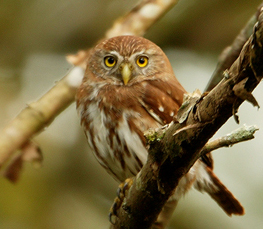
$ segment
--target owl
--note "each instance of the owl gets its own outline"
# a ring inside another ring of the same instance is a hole
[[[158,46],[145,38],[133,36],[118,36],[100,42],[91,52],[88,61],[85,75],[76,95],[77,110],[89,145],[98,162],[105,168],[108,173],[118,181],[122,182],[127,178],[134,176],[139,172],[146,160],[148,155],[144,132],[150,129],[158,128],[170,123],[174,118],[183,101],[185,90],[176,78],[168,58]],[[213,173],[212,163],[199,159],[190,170],[180,181],[172,197],[177,202],[192,186],[201,192],[205,191],[217,202],[228,215],[245,213],[243,208],[238,201]]]

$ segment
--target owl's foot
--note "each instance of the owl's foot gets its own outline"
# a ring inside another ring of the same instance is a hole
[[[120,184],[117,190],[117,196],[114,200],[114,202],[110,209],[109,217],[109,221],[113,224],[115,224],[115,217],[117,217],[117,212],[120,208],[124,200],[126,194],[128,190],[129,190],[133,183],[133,178],[127,178],[125,181]]]

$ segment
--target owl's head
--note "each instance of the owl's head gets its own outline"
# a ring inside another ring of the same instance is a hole
[[[111,38],[100,43],[94,48],[91,54],[89,64],[88,62],[87,70],[93,73],[98,78],[102,80],[106,80],[118,85],[131,85],[136,82],[139,82],[143,80],[151,80],[161,73],[166,72],[166,77],[173,76],[173,72],[168,59],[161,49],[153,43],[145,38],[133,36],[119,36]]]

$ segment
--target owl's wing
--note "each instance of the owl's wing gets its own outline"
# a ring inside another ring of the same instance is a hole
[[[156,80],[149,80],[145,86],[145,89],[143,97],[140,103],[146,110],[156,121],[162,125],[170,123],[173,119],[173,118],[177,113],[183,101],[183,96],[186,91],[182,87],[175,77],[170,81]]]
[[[146,110],[156,121],[162,125],[170,123],[173,119],[173,118],[177,113],[183,101],[183,96],[186,92],[177,80],[176,78],[172,78],[169,82],[160,80],[147,81],[147,86],[145,87],[145,91],[144,96],[141,102],[141,104]],[[213,162],[212,155],[209,153],[201,157],[202,162],[208,166],[209,168],[213,169]]]

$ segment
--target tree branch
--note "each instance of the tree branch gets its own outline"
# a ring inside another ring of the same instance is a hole
[[[153,140],[150,145],[149,154],[147,162],[135,179],[133,184],[128,193],[127,197],[119,211],[114,228],[150,228],[155,221],[162,208],[175,189],[181,177],[186,174],[194,163],[201,156],[200,152],[207,142],[214,134],[232,115],[248,96],[252,96],[251,92],[258,84],[262,78],[263,74],[263,67],[262,63],[263,55],[262,45],[263,41],[263,15],[262,9],[252,35],[245,44],[240,54],[220,83],[209,93],[196,102],[188,114],[186,120],[180,124],[173,124],[168,127],[163,138],[158,138],[158,140]],[[236,93],[241,90],[243,93]],[[240,94],[246,95],[241,97]]]
[[[76,90],[81,81],[82,77],[80,77],[83,73],[83,69],[77,67],[62,79],[56,83],[56,85],[37,101],[27,105],[17,116],[17,117],[8,124],[0,133],[0,167],[12,156],[15,151],[23,148],[30,140],[33,136],[51,123],[57,115],[61,112],[74,101],[75,95]]]
[[[258,130],[259,130],[257,126],[253,125],[254,126],[247,126],[245,125],[240,128],[230,133],[225,136],[219,138],[212,141],[209,141],[202,149],[200,153],[200,155],[204,155],[219,148],[223,147],[227,147],[232,146],[235,144],[245,141],[250,140],[254,138],[254,133]]]

